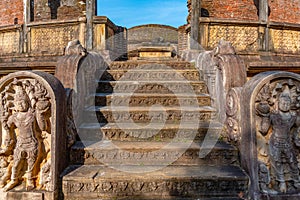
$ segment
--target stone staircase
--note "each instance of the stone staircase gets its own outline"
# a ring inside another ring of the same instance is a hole
[[[223,126],[214,120],[215,116],[215,109],[210,106],[210,98],[205,83],[200,80],[199,72],[189,62],[170,60],[157,62],[139,61],[113,62],[108,69],[102,72],[102,76],[98,83],[96,93],[86,98],[87,105],[83,114],[84,118],[79,131],[80,138],[71,149],[70,158],[71,164],[63,174],[63,191],[64,199],[72,200],[95,199],[205,199],[238,199],[247,193],[248,183],[248,178],[239,166],[237,149],[219,139]]]

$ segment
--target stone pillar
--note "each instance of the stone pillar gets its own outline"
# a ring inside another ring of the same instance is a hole
[[[269,44],[269,39],[270,35],[269,33],[269,29],[267,25],[269,21],[269,11],[268,0],[259,0],[259,20],[261,25],[260,28],[259,32],[261,36],[260,35],[261,45],[261,50],[267,51],[270,49]]]
[[[28,44],[27,35],[28,31],[27,24],[30,23],[31,19],[31,0],[25,0],[23,1],[24,9],[24,18],[23,33],[21,41],[22,48],[22,52],[25,53],[29,52],[28,51]]]
[[[269,7],[268,6],[268,0],[259,0],[259,20],[262,22],[267,22],[268,20]]]
[[[201,0],[190,0],[192,1],[191,4],[192,8],[191,12],[191,25],[190,42],[190,49],[193,50],[198,50],[199,48],[199,20],[200,16]]]
[[[96,0],[87,0],[86,3],[86,16],[87,20],[86,31],[86,47],[88,51],[91,51],[93,48],[93,18],[96,14]]]

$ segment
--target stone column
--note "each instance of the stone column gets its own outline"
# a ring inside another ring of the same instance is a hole
[[[191,21],[191,25],[190,42],[190,49],[193,50],[198,50],[199,44],[198,46],[199,34],[199,22],[200,12],[201,4],[201,0],[192,0],[191,4],[192,6]]]
[[[260,0],[259,3],[259,20],[262,22],[267,22],[268,20],[268,11],[269,13],[268,4],[268,0]]]
[[[86,16],[87,20],[86,31],[86,47],[89,51],[93,49],[93,18],[96,14],[96,0],[87,0],[86,3]]]
[[[261,24],[260,31],[263,36],[261,39],[262,39],[261,45],[261,49],[267,51],[269,50],[269,28],[265,25],[267,24],[269,20],[268,17],[269,11],[268,0],[259,0],[259,21]]]
[[[24,13],[23,18],[24,23],[22,36],[21,41],[21,51],[25,53],[29,52],[27,50],[27,25],[30,21],[30,0],[23,0]]]

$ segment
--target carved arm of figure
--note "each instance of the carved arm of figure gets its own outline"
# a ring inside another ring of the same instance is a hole
[[[38,100],[36,104],[36,116],[38,125],[41,131],[48,131],[49,126],[49,122],[48,121],[51,114],[50,111],[50,104],[49,100],[45,99],[41,99],[43,100]],[[50,134],[50,131],[49,132]]]
[[[260,102],[256,107],[257,114],[262,118],[260,125],[260,127],[259,132],[264,136],[266,136],[269,130],[271,125],[270,116],[270,107],[267,102]]]
[[[11,126],[10,120],[8,116],[8,114],[2,114],[4,115],[0,117],[0,119],[2,126],[2,142],[0,150],[0,155],[11,155],[15,144],[14,139],[12,135],[13,130]]]

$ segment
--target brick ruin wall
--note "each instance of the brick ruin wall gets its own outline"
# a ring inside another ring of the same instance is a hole
[[[62,20],[78,18],[78,17],[85,16],[85,0],[74,0],[64,1],[54,0],[49,3],[48,4],[48,0],[33,0],[34,4],[34,13],[31,17],[30,21],[48,21],[52,19],[57,19]],[[18,24],[24,24],[24,5],[23,0],[0,0],[0,27],[9,25]]]
[[[178,50],[177,50],[179,55],[181,55],[184,50],[188,49],[188,34],[186,32],[186,27],[184,26],[180,26],[178,29]]]
[[[226,19],[230,19],[249,20],[258,20],[258,11],[257,6],[259,5],[255,5],[254,0],[202,0],[201,3],[201,8],[205,9],[208,11],[209,17],[215,18]]]
[[[1,0],[0,3],[0,9],[1,7],[0,16],[0,26],[4,26],[11,25],[18,23],[19,24],[23,24],[23,0]]]
[[[207,10],[210,17],[214,18],[227,19],[254,20],[258,20],[258,0],[201,0],[201,7]],[[296,23],[300,23],[300,0],[268,0],[270,9],[270,21]],[[2,0],[0,3],[1,12],[0,10],[0,26],[12,25],[16,23],[21,24],[23,23],[23,0]],[[57,19],[65,19],[72,18],[84,15],[85,5],[79,3],[84,1],[74,0],[72,1],[61,1],[60,5],[59,7],[59,3],[53,3],[50,5],[52,8],[52,19],[53,15],[57,15]],[[48,12],[51,12],[47,4],[42,6],[41,6],[39,2],[47,2],[49,1],[42,0],[40,1],[34,0],[35,4],[36,13],[45,14],[45,8],[41,8],[45,5],[47,8]],[[54,10],[56,10],[57,14],[53,14]],[[41,17],[36,16],[35,17],[37,20]],[[41,21],[45,20],[42,16]],[[47,16],[48,21],[50,16]],[[66,2],[73,2],[71,3],[64,3]],[[56,2],[57,0],[51,1]]]
[[[295,23],[299,24],[300,22],[300,0],[269,0],[270,14],[270,21],[279,22],[284,22]]]
[[[258,20],[259,0],[201,0],[201,7],[207,10],[210,17],[215,18],[226,19],[249,20]],[[273,22],[300,23],[300,0],[268,0],[269,8],[269,20]]]

